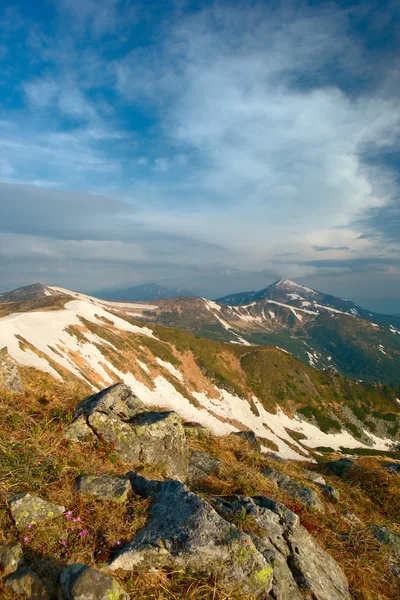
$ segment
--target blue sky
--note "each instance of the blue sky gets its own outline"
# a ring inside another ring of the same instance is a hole
[[[0,15],[0,291],[39,280],[89,292],[156,281],[212,297],[235,291],[264,287],[278,277],[287,277],[331,293],[348,296],[371,309],[400,313],[400,262],[399,151],[400,128],[399,1],[361,2],[176,1],[144,2],[125,0],[28,0],[2,4]]]

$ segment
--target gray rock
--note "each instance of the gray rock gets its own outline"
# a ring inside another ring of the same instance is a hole
[[[0,349],[0,387],[2,387],[16,395],[20,395],[24,393],[24,386],[21,379],[18,368],[17,363],[8,355],[7,348]]]
[[[400,475],[400,463],[383,463],[382,466],[386,469],[393,473]]]
[[[355,525],[360,523],[360,519],[353,513],[351,511],[345,510],[342,514],[342,518],[349,523]]]
[[[203,426],[197,423],[184,423],[185,432],[186,436],[192,439],[203,440],[208,440],[212,435],[210,430]]]
[[[179,481],[155,482],[131,474],[132,487],[135,492],[146,497],[150,495],[154,497],[149,522],[136,536],[132,542],[121,550],[108,566],[109,570],[141,571],[164,566],[176,569],[185,570],[207,577],[213,575],[229,590],[258,596],[267,594],[272,584],[273,569],[270,563],[256,548],[249,535],[241,531],[216,513],[213,507],[199,496],[191,492]]]
[[[84,564],[77,563],[71,565],[61,573],[60,584],[64,600],[129,600],[129,596],[116,579],[102,572]]]
[[[35,525],[43,521],[50,520],[59,516],[65,512],[65,508],[64,507],[45,500],[37,496],[28,493],[24,494],[19,494],[12,496],[9,500],[9,504],[11,513],[17,528],[21,530],[30,525]]]
[[[20,544],[10,543],[6,544],[0,544],[0,572],[2,577],[6,577],[18,569],[22,561],[23,550]]]
[[[332,473],[341,478],[345,476],[351,468],[356,465],[355,461],[347,458],[342,458],[335,461],[325,463],[325,467],[327,467]]]
[[[188,483],[191,485],[195,485],[207,479],[212,473],[216,472],[223,463],[221,460],[208,454],[198,450],[193,450],[189,458],[188,479]]]
[[[277,454],[273,452],[267,452],[263,454],[265,454],[265,457],[273,460],[278,463],[287,463],[287,459],[282,458],[282,457]]]
[[[131,485],[128,479],[109,476],[101,476],[87,475],[78,478],[76,484],[78,493],[86,495],[92,495],[100,498],[122,503],[126,501],[129,491],[131,491]]]
[[[83,415],[79,415],[64,432],[64,438],[73,441],[82,442],[87,440],[91,440],[95,438],[95,436],[92,430],[88,425],[86,419]]]
[[[372,525],[370,528],[373,533],[378,541],[390,547],[393,553],[396,558],[400,559],[400,536],[387,528],[382,526]]]
[[[139,464],[150,464],[163,466],[167,475],[185,481],[187,476],[188,462],[188,452],[185,432],[180,418],[175,412],[159,412],[147,411],[145,406],[125,384],[116,384],[86,399],[78,405],[77,409],[93,433],[102,440],[114,446],[115,451],[126,464],[133,467]]]
[[[218,512],[227,519],[240,520],[247,517],[253,525],[255,533],[251,536],[257,548],[272,565],[274,570],[272,588],[270,596],[276,600],[300,600],[305,597],[315,600],[350,600],[347,580],[337,563],[317,543],[314,539],[300,523],[298,516],[280,503],[265,497],[250,498],[241,496],[211,499]]]
[[[317,484],[326,485],[326,481],[322,475],[316,472],[305,469],[303,469],[302,472],[305,476],[308,479],[313,482]]]
[[[8,578],[5,585],[12,590],[16,594],[25,597],[30,600],[51,600],[51,597],[44,583],[37,573],[27,568],[24,568],[19,570]]]
[[[326,498],[328,498],[332,502],[336,503],[340,500],[340,495],[339,491],[335,488],[329,485],[319,484],[317,484]]]
[[[247,442],[251,449],[258,451],[261,451],[261,445],[257,438],[257,437],[253,431],[249,430],[247,431],[242,431],[232,432],[230,435],[239,437],[240,438]]]
[[[299,483],[287,475],[276,469],[268,466],[263,472],[263,475],[288,494],[292,498],[297,501],[298,501],[309,509],[315,510],[319,512],[324,512],[324,507],[317,493],[310,487]]]
[[[87,416],[91,415],[95,412],[103,413],[107,415],[111,415],[122,421],[128,421],[138,414],[146,411],[146,407],[143,403],[132,391],[125,383],[118,383],[110,387],[83,400],[77,407],[77,412],[85,414]]]

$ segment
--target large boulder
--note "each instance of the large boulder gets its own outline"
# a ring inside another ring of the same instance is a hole
[[[38,574],[29,568],[21,568],[7,579],[6,586],[16,594],[26,598],[29,600],[51,600],[51,596],[45,584]]]
[[[284,473],[272,467],[268,467],[263,471],[263,475],[271,481],[278,487],[288,494],[294,500],[299,502],[309,509],[315,510],[319,512],[324,512],[324,507],[316,491],[307,485],[303,485],[298,482]]]
[[[204,481],[212,474],[218,471],[218,468],[223,465],[223,461],[204,452],[197,450],[193,450],[190,455],[189,461],[188,480],[189,485],[196,485]]]
[[[63,600],[129,600],[129,596],[116,579],[94,568],[83,564],[77,563],[71,565],[61,573],[60,580],[61,591]]]
[[[6,348],[2,348],[0,351],[0,386],[14,394],[20,395],[24,393],[24,387],[19,372],[17,364],[9,355]]]
[[[138,399],[127,385],[120,383],[108,388],[86,399],[78,405],[77,410],[78,417],[81,421],[75,436],[85,435],[88,431],[86,426],[100,439],[114,446],[115,451],[126,464],[133,467],[139,464],[161,465],[169,476],[185,481],[187,477],[188,461],[188,451],[185,433],[180,417],[174,412],[166,412],[148,411],[143,403]]]
[[[156,482],[150,481],[135,474],[131,474],[132,490],[145,497],[154,496],[149,522],[136,536],[131,543],[124,547],[107,566],[112,571],[118,570],[141,572],[164,566],[176,569],[189,571],[205,577],[214,576],[228,589],[263,597],[271,590],[273,571],[272,566],[268,561],[256,548],[249,535],[243,532],[220,516],[209,503],[196,494],[192,493],[179,481]]]
[[[329,554],[324,551],[300,523],[299,517],[280,503],[265,497],[254,497],[233,496],[225,498],[217,497],[211,501],[219,514],[228,520],[244,520],[247,516],[254,532],[252,538],[257,548],[273,566],[273,575],[271,597],[277,600],[300,600],[306,597],[315,600],[350,600],[347,580],[339,566]]]
[[[61,506],[48,501],[38,496],[27,493],[25,494],[16,494],[9,499],[9,507],[14,521],[17,528],[21,530],[32,525],[36,525],[41,522],[53,519],[59,516],[65,512],[65,508]]]
[[[350,470],[356,467],[356,462],[348,458],[342,458],[335,461],[327,462],[324,466],[335,475],[341,478],[346,477]]]
[[[22,561],[23,551],[21,545],[17,543],[10,543],[6,544],[0,544],[0,573],[2,577],[5,577],[17,570]]]

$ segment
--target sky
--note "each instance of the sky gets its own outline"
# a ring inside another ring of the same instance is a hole
[[[91,293],[152,282],[182,288],[212,298],[234,292],[263,288],[280,277],[288,278],[328,293],[348,297],[371,310],[400,314],[400,0],[325,1],[121,0],[4,0],[0,10],[0,292],[39,281]]]

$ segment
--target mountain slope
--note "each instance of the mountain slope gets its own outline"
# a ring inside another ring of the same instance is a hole
[[[158,309],[156,304],[134,304],[109,302],[58,288],[47,287],[46,306],[36,307],[37,299],[23,302],[25,310],[19,313],[15,302],[13,311],[0,319],[0,345],[8,347],[8,354],[21,365],[45,371],[58,380],[81,381],[93,389],[99,389],[121,380],[125,381],[146,404],[172,408],[189,420],[200,422],[220,435],[235,430],[251,429],[264,441],[264,445],[287,457],[304,458],[310,456],[311,448],[319,446],[337,448],[370,447],[389,449],[393,440],[398,439],[398,421],[400,406],[393,391],[388,388],[351,383],[338,375],[322,373],[299,362],[289,354],[276,348],[224,343],[197,337],[187,332],[133,320],[131,316]],[[200,299],[184,299],[202,304],[212,323],[215,310],[219,315],[225,308]]]
[[[173,288],[169,288],[157,283],[149,283],[128,288],[113,290],[107,290],[98,294],[102,298],[109,300],[122,301],[145,301],[162,299],[186,296],[194,296],[191,292],[184,290]]]

